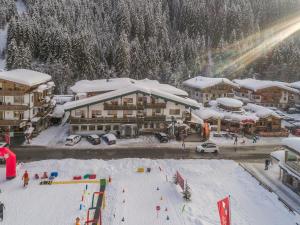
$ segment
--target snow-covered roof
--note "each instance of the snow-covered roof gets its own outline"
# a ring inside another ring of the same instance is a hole
[[[276,150],[278,151],[274,151],[270,153],[271,156],[277,160],[283,162],[285,158],[285,151],[283,150]]]
[[[194,88],[203,89],[215,86],[216,85],[221,84],[223,83],[231,86],[237,88],[240,86],[226,78],[216,78],[208,77],[198,76],[187,80],[183,82],[183,85],[189,87]]]
[[[224,106],[228,107],[237,108],[241,108],[243,106],[243,102],[240,101],[236,99],[230,98],[220,98],[216,99],[217,103]]]
[[[294,82],[287,85],[289,86],[296,89],[300,90],[300,81],[296,81],[298,82]]]
[[[87,105],[94,104],[108,100],[133,93],[140,92],[145,94],[152,95],[159,97],[178,103],[183,104],[183,105],[195,108],[199,108],[199,103],[196,101],[192,99],[180,97],[176,95],[157,89],[153,88],[147,88],[141,85],[133,84],[127,87],[112,91],[79,100],[76,101],[68,102],[64,104],[65,110],[69,110],[82,107]]]
[[[241,87],[251,90],[256,91],[272,87],[276,87],[292,92],[296,93],[300,92],[297,89],[289,87],[287,84],[287,83],[277,81],[263,80],[259,80],[251,78],[246,78],[248,79],[234,79],[233,81],[239,85]]]
[[[265,118],[271,116],[278,118],[282,118],[277,113],[270,109],[266,107],[250,103],[248,103],[244,108],[245,110],[250,111],[256,114],[256,116],[260,117],[261,118]]]
[[[30,70],[24,69],[17,69],[13,70],[0,72],[0,79],[6,80],[17,83],[29,86],[34,86],[47,82],[51,80],[51,76],[46,74]]]
[[[199,116],[192,112],[191,115],[191,122],[190,120],[191,123],[202,124],[203,126],[204,123],[203,118],[202,120]]]
[[[112,78],[112,79],[90,80],[82,80],[75,83],[75,85],[70,88],[72,92],[79,94],[79,93],[98,92],[105,92],[117,90],[134,84],[137,85],[142,86],[146,88],[155,88],[173,94],[181,96],[188,96],[188,93],[185,91],[177,88],[168,84],[162,84],[160,83],[156,80],[148,80],[150,79],[137,80],[129,78]]]
[[[300,154],[300,137],[290,137],[282,139],[282,145],[284,145],[292,149]]]

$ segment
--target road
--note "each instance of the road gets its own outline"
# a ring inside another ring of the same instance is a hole
[[[254,146],[248,147],[244,146],[235,148],[233,147],[221,147],[219,154],[206,153],[202,154],[196,153],[194,149],[187,149],[184,151],[180,148],[157,147],[153,148],[129,147],[131,148],[119,148],[91,149],[50,148],[40,147],[14,147],[12,150],[16,153],[18,161],[34,161],[48,159],[62,159],[66,158],[85,159],[102,159],[106,160],[124,158],[140,158],[163,159],[230,159],[238,161],[261,161],[269,156],[270,152],[277,148],[273,144],[268,146]]]

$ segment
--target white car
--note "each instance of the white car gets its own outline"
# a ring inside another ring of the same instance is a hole
[[[78,143],[79,141],[80,143],[81,137],[80,135],[69,135],[71,136],[67,137],[65,145],[70,146],[72,146]]]
[[[216,144],[212,143],[204,143],[202,144],[197,146],[196,148],[196,152],[201,153],[217,153],[219,152],[219,148]]]

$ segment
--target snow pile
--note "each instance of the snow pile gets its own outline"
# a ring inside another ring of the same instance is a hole
[[[284,145],[290,148],[291,149],[292,149],[300,154],[300,138],[298,137],[288,137],[290,138],[286,138],[282,140],[282,145]]]
[[[233,82],[226,78],[214,78],[208,77],[198,76],[193,78],[192,78],[183,82],[183,85],[188,87],[200,89],[204,89],[207,88],[212,87],[219,84],[226,84],[238,89],[239,85]]]
[[[220,98],[216,99],[216,100],[219,105],[227,106],[225,107],[237,108],[241,108],[243,106],[243,102],[240,101],[236,99],[228,98]]]
[[[83,175],[87,173],[96,173],[98,178],[105,178],[112,177],[112,183],[107,186],[106,193],[106,206],[103,211],[103,224],[116,225],[151,225],[155,224],[190,225],[219,225],[220,223],[217,206],[217,201],[229,195],[231,196],[232,223],[242,225],[295,225],[300,219],[298,214],[294,215],[278,200],[276,195],[267,191],[253,178],[233,161],[219,160],[165,160],[127,159],[106,161],[100,160],[80,160],[68,159],[64,160],[51,160],[27,163],[18,168],[18,178],[6,182],[4,168],[0,168],[1,198],[6,208],[4,215],[3,225],[20,224],[38,225],[67,224],[73,224],[76,217],[86,217],[86,207],[80,212],[79,207],[85,184],[51,185],[40,186],[32,177],[35,173],[58,171],[58,180],[71,180],[74,175]],[[192,190],[192,202],[183,201],[180,189],[171,180],[177,169],[187,181]],[[28,189],[21,188],[21,176],[26,169],[29,173],[31,178]],[[85,204],[89,206],[92,193],[99,190],[99,185],[88,184],[88,190],[90,194]],[[151,172],[146,174],[136,172],[137,167],[151,168]],[[155,209],[158,205],[162,208],[157,214]],[[121,221],[124,216],[124,222]]]
[[[51,76],[50,76],[46,74],[30,70],[24,69],[17,69],[13,70],[0,72],[0,79],[6,80],[29,86],[33,86],[47,82],[51,80]]]
[[[271,116],[279,118],[281,118],[277,113],[270,109],[263,106],[258,105],[250,103],[248,103],[245,107],[244,105],[244,109],[248,111],[252,112],[256,114],[256,116],[263,118],[265,118]]]
[[[296,81],[298,82],[294,82],[287,85],[289,86],[296,89],[300,90],[300,81]]]
[[[196,108],[199,108],[199,103],[198,103],[194,100],[187,98],[183,98],[173,94],[153,88],[145,87],[140,85],[136,85],[132,84],[127,87],[108,92],[94,96],[82,99],[76,101],[68,102],[64,104],[65,108],[65,110],[70,110],[74,108],[75,108],[105,101],[113,98],[117,98],[124,95],[131,94],[136,92],[140,92],[149,95],[153,95],[161,97],[166,99],[172,101],[188,106]]]
[[[56,118],[63,118],[65,112],[64,109],[63,105],[56,105],[56,107],[55,107],[51,116],[51,117]]]
[[[239,86],[250,90],[255,91],[259,90],[273,87],[277,87],[291,92],[297,93],[300,92],[296,89],[289,87],[287,83],[276,81],[262,80],[258,80],[250,78],[246,78],[248,79],[234,79],[233,81],[239,85]]]

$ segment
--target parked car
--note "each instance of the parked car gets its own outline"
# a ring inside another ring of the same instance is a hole
[[[100,144],[101,142],[100,137],[98,135],[94,134],[90,135],[89,136],[88,134],[87,139],[91,144],[96,145]]]
[[[300,113],[300,110],[296,108],[289,108],[287,111],[288,114],[296,114]]]
[[[217,153],[219,152],[219,148],[216,144],[212,143],[204,143],[202,144],[197,146],[196,148],[196,152],[201,153]]]
[[[169,140],[168,136],[166,136],[168,135],[162,132],[157,132],[159,133],[155,133],[155,137],[161,142],[159,143],[167,143]]]
[[[102,137],[105,142],[109,145],[117,144],[116,143],[116,141],[117,139],[115,135],[111,133],[109,133],[102,136]]]
[[[71,135],[67,137],[65,145],[69,146],[73,146],[79,142],[81,141],[81,136],[79,135]]]

